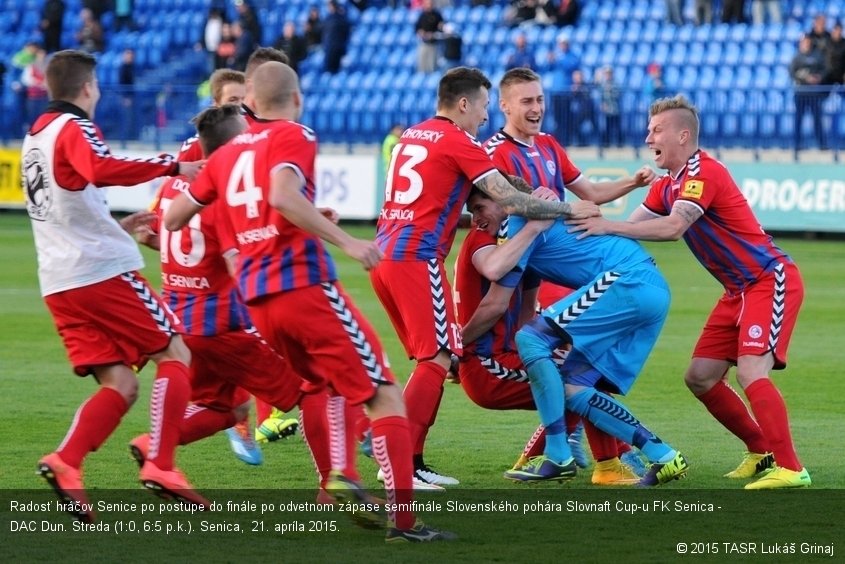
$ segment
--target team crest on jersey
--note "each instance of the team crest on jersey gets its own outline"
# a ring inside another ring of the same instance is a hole
[[[762,328],[758,325],[752,325],[748,330],[748,335],[753,339],[757,339],[761,337],[762,335]]]
[[[47,173],[47,158],[40,149],[35,148],[28,151],[23,160],[23,183],[26,199],[26,206],[28,214],[33,220],[44,221],[52,203],[51,185]]]
[[[695,180],[689,180],[684,183],[682,192],[681,193],[681,197],[700,199],[702,195],[704,185],[703,181]]]
[[[554,161],[552,160],[547,160],[545,164],[547,169],[551,176],[556,174],[556,165]]]

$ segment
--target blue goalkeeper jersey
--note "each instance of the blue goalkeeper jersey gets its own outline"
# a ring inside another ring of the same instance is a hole
[[[654,264],[654,260],[637,241],[613,235],[593,236],[578,240],[577,233],[568,233],[564,220],[558,219],[553,225],[537,237],[521,258],[516,267],[520,271],[531,269],[542,279],[571,288],[578,288],[591,282],[597,274],[609,271],[623,273],[639,267],[645,263]],[[525,217],[511,216],[508,220],[508,238],[512,239],[524,226],[526,222]]]

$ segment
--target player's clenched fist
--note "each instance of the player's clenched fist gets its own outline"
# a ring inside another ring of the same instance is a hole
[[[375,267],[383,258],[383,254],[375,242],[359,239],[352,239],[349,243],[343,246],[343,251],[350,257],[360,262],[365,269],[369,270]]]
[[[650,167],[647,165],[645,165],[634,173],[634,181],[636,186],[640,187],[649,185],[657,179],[658,177],[657,173]]]

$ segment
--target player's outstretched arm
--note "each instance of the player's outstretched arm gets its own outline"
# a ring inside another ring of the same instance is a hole
[[[185,192],[181,193],[173,200],[163,218],[164,227],[169,231],[177,231],[186,226],[192,217],[201,210],[203,206],[191,199]]]
[[[592,235],[613,234],[633,239],[651,241],[674,241],[680,239],[689,228],[703,213],[698,206],[681,201],[676,202],[669,216],[644,218],[647,213],[641,208],[633,213],[629,221],[609,221],[603,218],[590,218],[567,221],[569,233],[580,232],[578,239]]]
[[[649,185],[657,179],[657,175],[651,167],[644,165],[634,175],[623,177],[612,181],[592,182],[587,176],[581,175],[574,183],[567,185],[567,189],[583,200],[590,200],[600,205],[617,199],[627,194],[637,188]]]
[[[493,283],[482,299],[472,316],[462,330],[462,340],[465,345],[473,342],[492,328],[505,312],[509,304],[515,288],[503,286]]]
[[[301,193],[302,179],[292,168],[285,167],[273,174],[269,198],[270,205],[280,212],[291,222],[302,229],[335,245],[352,258],[358,261],[368,270],[376,266],[384,255],[374,242],[355,238],[344,231],[322,213]]]
[[[572,203],[564,202],[554,202],[539,199],[518,191],[505,176],[497,172],[493,172],[480,179],[476,186],[502,207],[508,214],[523,216],[532,219],[551,219],[563,216],[570,218],[582,218],[600,216],[599,208],[594,203],[587,201],[580,201]]]
[[[151,224],[156,219],[156,213],[145,210],[128,215],[119,221],[122,228],[135,238],[138,243],[156,250],[160,248],[160,243],[158,234],[152,229]]]

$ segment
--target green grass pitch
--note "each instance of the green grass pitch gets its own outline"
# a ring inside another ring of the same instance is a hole
[[[179,541],[141,535],[118,544],[110,537],[89,537],[103,558],[133,561],[146,542],[160,543],[161,556],[176,561],[234,561],[271,555],[301,561],[434,561],[511,561],[517,558],[572,556],[581,561],[603,561],[612,554],[630,560],[671,561],[677,557],[676,542],[742,541],[745,528],[759,555],[763,540],[777,542],[813,542],[830,527],[822,509],[835,500],[841,510],[845,485],[842,456],[845,341],[842,328],[845,311],[845,245],[840,241],[816,241],[779,237],[777,243],[792,255],[802,270],[807,294],[790,350],[789,367],[773,376],[786,399],[798,453],[811,474],[814,487],[805,492],[741,492],[742,483],[721,478],[741,460],[743,445],[714,421],[686,389],[681,378],[704,319],[720,293],[720,287],[680,243],[647,244],[672,287],[673,299],[668,321],[644,370],[625,402],[648,427],[685,454],[691,464],[688,477],[653,491],[635,493],[591,487],[589,469],[567,484],[528,488],[502,480],[501,472],[512,464],[537,424],[535,412],[483,410],[470,402],[458,385],[447,384],[436,424],[428,436],[426,459],[433,467],[462,481],[439,500],[461,497],[500,500],[638,500],[669,499],[724,501],[723,515],[678,513],[668,525],[654,514],[633,516],[618,512],[593,521],[594,514],[548,513],[541,520],[534,511],[505,520],[485,512],[422,512],[427,521],[456,530],[462,539],[447,546],[407,547],[383,546],[377,533],[355,531],[341,515],[335,517],[342,530],[332,536],[265,533],[261,542],[254,541],[254,533],[185,535]],[[38,458],[58,446],[78,404],[94,390],[93,380],[73,376],[50,317],[38,293],[35,252],[29,222],[24,213],[0,213],[0,374],[2,378],[0,440],[0,489],[3,520],[16,518],[6,512],[9,497],[48,490],[34,471]],[[225,436],[221,434],[180,449],[177,462],[199,491],[250,497],[271,491],[281,500],[287,491],[313,500],[314,469],[300,436],[266,446],[264,465],[250,468],[231,456]],[[127,454],[126,442],[148,428],[147,404],[153,371],[149,366],[140,374],[140,399],[107,443],[85,461],[85,482],[92,500],[108,497],[111,489],[134,496],[139,490],[136,467]],[[332,248],[344,286],[380,334],[398,379],[403,383],[412,368],[369,284],[365,271]],[[11,533],[10,525],[2,521],[0,535],[14,560],[47,559],[61,546],[73,547],[78,537],[70,533]],[[771,536],[771,513],[794,501],[806,530],[795,532],[788,521]],[[375,462],[362,456],[358,462],[366,484],[377,487]],[[147,277],[157,288],[159,275],[156,253],[145,251]],[[373,237],[373,226],[346,226],[359,237]],[[649,530],[666,541],[645,540],[631,531]],[[137,499],[151,503],[156,499],[140,491]],[[62,515],[53,515],[50,522],[70,524]],[[803,498],[812,499],[815,507],[800,507]],[[835,556],[845,554],[841,539]],[[717,554],[724,557],[730,546],[724,545]],[[694,529],[677,524],[699,522]],[[542,534],[536,532],[551,524],[554,528]],[[767,516],[748,519],[748,512]],[[455,250],[464,236],[459,232]]]

